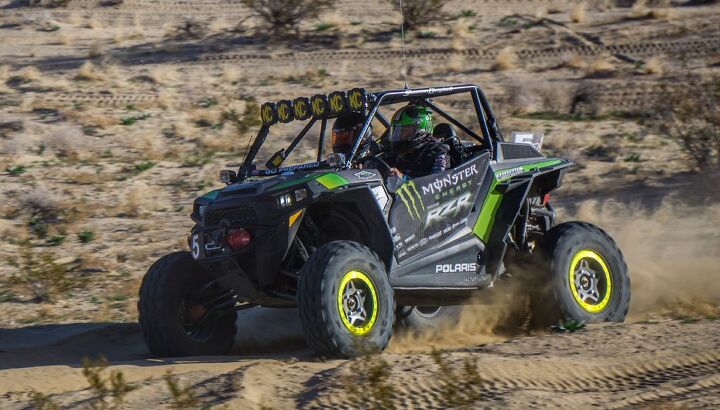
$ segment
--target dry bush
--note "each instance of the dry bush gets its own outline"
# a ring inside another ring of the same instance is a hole
[[[462,55],[458,54],[452,54],[447,60],[444,69],[450,72],[462,72],[464,67],[466,66],[466,62]]]
[[[104,52],[103,46],[101,42],[97,41],[90,45],[88,49],[88,57],[91,58],[97,58],[102,56]]]
[[[477,358],[466,357],[463,362],[462,369],[459,371],[453,368],[451,364],[447,362],[446,358],[437,350],[433,349],[431,355],[439,370],[436,378],[440,383],[439,397],[443,408],[461,408],[471,405],[477,401],[484,399],[483,390],[485,383],[479,373],[477,367]]]
[[[341,381],[352,402],[359,403],[364,403],[365,408],[374,409],[391,410],[397,408],[393,401],[396,394],[394,387],[390,381],[391,371],[390,365],[378,355],[366,354],[350,362],[351,374],[341,376]]]
[[[451,46],[453,50],[460,50],[464,49],[464,39],[469,36],[469,32],[467,24],[461,19],[453,25],[451,29],[452,39]]]
[[[105,76],[93,63],[89,62],[85,62],[78,70],[75,79],[85,81],[101,81],[105,80]]]
[[[131,147],[141,152],[146,159],[158,160],[164,158],[166,151],[166,143],[159,137],[149,133],[144,133],[141,135],[136,135],[131,137]]]
[[[494,63],[492,68],[499,71],[512,69],[516,67],[518,62],[518,58],[514,51],[512,47],[509,46],[502,49],[497,55]]]
[[[586,3],[579,3],[572,8],[570,15],[571,20],[575,23],[584,23],[586,20]]]
[[[14,74],[12,78],[16,78],[24,82],[30,82],[37,81],[41,79],[42,74],[36,67],[32,66],[28,66],[21,69]]]
[[[644,0],[639,0],[632,6],[630,13],[630,17],[634,19],[670,19],[672,16],[672,11],[668,8],[670,4],[663,2],[652,2],[649,4]],[[650,5],[654,8],[649,8]]]
[[[190,385],[182,387],[175,376],[168,370],[165,375],[164,378],[167,387],[170,393],[171,401],[171,408],[176,409],[191,409],[198,408],[199,404],[196,393],[192,390],[193,386]]]
[[[614,75],[615,71],[615,66],[605,57],[598,57],[587,67],[586,74],[585,72],[586,77],[608,77]]]
[[[10,277],[8,281],[1,284],[6,288],[16,293],[29,297],[34,302],[55,302],[69,291],[73,289],[79,289],[85,287],[88,279],[70,274],[68,267],[58,262],[54,254],[49,251],[40,251],[32,246],[28,241],[20,242],[20,247],[15,256],[7,258],[8,265],[15,268],[18,272]]]
[[[655,74],[659,75],[663,73],[664,69],[663,64],[661,59],[657,57],[652,57],[644,64],[643,69],[644,73],[649,74]]]
[[[72,44],[74,40],[74,36],[68,33],[58,33],[57,35],[57,39],[58,43],[67,46]]]
[[[420,26],[443,20],[447,17],[441,10],[445,1],[441,0],[405,0],[403,3],[404,27],[410,30],[415,29]],[[395,8],[399,10],[399,2],[396,0],[387,0],[394,4]]]
[[[118,194],[124,199],[120,203],[119,211],[123,216],[134,217],[140,216],[146,212],[168,208],[168,203],[165,198],[164,193],[157,189],[153,189],[142,181],[136,181],[127,188],[125,192]]]
[[[149,76],[152,80],[158,84],[162,84],[167,85],[172,84],[178,81],[178,73],[176,69],[172,67],[166,66],[162,66],[152,69]]]
[[[75,127],[67,125],[57,126],[52,128],[45,140],[47,147],[59,158],[73,161],[86,156],[89,146],[89,142],[81,130]]]
[[[685,86],[675,91],[671,98],[661,98],[658,106],[655,111],[654,127],[661,132],[676,141],[692,160],[699,170],[720,171],[720,81],[716,79],[711,82],[704,81],[699,77],[688,75]]]
[[[578,70],[582,70],[586,68],[587,67],[586,63],[582,57],[578,55],[575,55],[562,64],[566,67]]]
[[[95,410],[100,409],[116,409],[122,406],[127,394],[140,387],[133,385],[127,383],[121,371],[111,371],[106,379],[103,374],[109,365],[108,360],[101,356],[96,360],[92,360],[86,357],[82,359],[82,364],[83,368],[82,373],[86,379],[93,397],[89,400],[90,408]]]
[[[553,113],[567,112],[570,105],[571,93],[567,86],[561,86],[557,84],[546,82],[525,82],[521,86],[511,87],[510,92],[509,107],[511,112],[517,114],[525,114],[531,112],[555,112]]]
[[[250,9],[254,16],[258,18],[264,22],[269,32],[275,37],[285,37],[293,33],[299,36],[299,26],[305,19],[317,17],[322,12],[328,9],[333,3],[329,0],[240,0],[244,5]]]
[[[99,30],[103,28],[103,25],[101,21],[93,19],[90,19],[87,24],[87,28],[89,28],[95,30]]]
[[[6,65],[0,65],[0,92],[9,92],[12,90],[8,87],[7,87],[6,83],[10,77],[10,67]]]
[[[158,92],[157,102],[160,107],[164,109],[170,109],[178,107],[178,102],[176,94],[171,91],[163,89]]]

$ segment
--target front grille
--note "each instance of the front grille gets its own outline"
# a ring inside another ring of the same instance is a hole
[[[219,210],[209,210],[205,216],[205,225],[208,226],[218,225],[223,219],[227,219],[229,221],[231,226],[244,226],[257,223],[257,218],[255,210],[251,205],[244,205],[239,207]]]

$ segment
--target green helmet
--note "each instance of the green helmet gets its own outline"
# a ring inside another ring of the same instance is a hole
[[[433,123],[431,110],[425,106],[409,104],[396,112],[392,118],[388,140],[391,152],[401,152],[419,145],[431,136],[433,131]]]

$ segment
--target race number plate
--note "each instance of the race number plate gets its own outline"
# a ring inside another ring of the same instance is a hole
[[[205,258],[203,235],[201,234],[197,233],[192,235],[191,242],[191,250],[192,256],[196,261],[201,260]]]

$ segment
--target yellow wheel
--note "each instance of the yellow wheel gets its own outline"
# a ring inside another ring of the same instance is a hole
[[[324,357],[348,358],[381,351],[387,347],[391,335],[395,317],[395,307],[393,290],[390,284],[385,265],[373,251],[366,246],[353,241],[333,241],[322,246],[309,257],[299,274],[298,289],[298,310],[303,327],[303,332],[308,345]]]
[[[600,228],[586,222],[567,222],[554,227],[544,234],[537,246],[536,255],[539,269],[537,279],[542,280],[546,286],[534,286],[531,295],[534,312],[534,325],[540,326],[552,325],[564,320],[572,320],[580,322],[624,321],[629,308],[631,293],[628,269],[621,252],[610,236]]]
[[[598,253],[592,250],[584,249],[576,253],[571,261],[568,273],[568,284],[575,300],[580,306],[583,309],[590,313],[597,313],[603,310],[607,305],[610,300],[612,291],[612,277],[609,269],[606,263]]]
[[[374,285],[367,275],[355,270],[346,273],[343,277],[338,288],[337,299],[338,312],[346,329],[355,335],[365,335],[370,331],[375,323],[377,316],[377,293]]]

